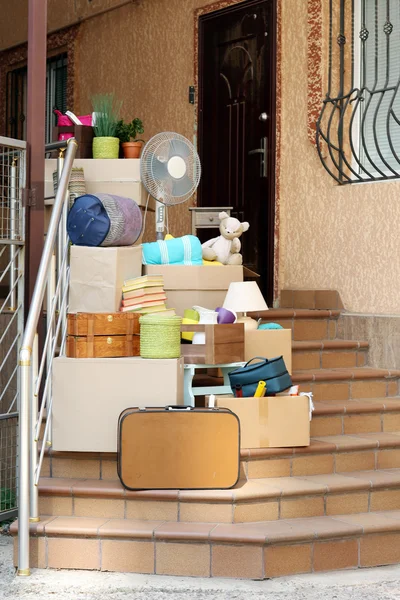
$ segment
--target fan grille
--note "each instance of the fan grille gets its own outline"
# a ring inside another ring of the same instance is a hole
[[[200,161],[196,150],[192,143],[182,135],[172,132],[164,132],[156,135],[149,140],[143,150],[141,157],[141,179],[146,189],[152,197],[166,205],[173,205],[185,202],[193,195],[199,183],[201,172]],[[186,172],[183,177],[175,178],[168,172],[168,160],[177,156],[184,160],[186,167]]]

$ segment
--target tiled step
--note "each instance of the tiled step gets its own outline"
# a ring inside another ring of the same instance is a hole
[[[390,433],[369,433],[348,435],[324,436],[313,438],[309,447],[299,448],[275,448],[251,449],[242,451],[242,460],[245,474],[248,479],[257,479],[271,477],[278,477],[299,476],[332,473],[344,473],[359,470],[389,469],[400,467],[400,431]]]
[[[305,370],[293,371],[292,376],[292,384],[299,384],[301,392],[313,391],[314,401],[347,401],[351,399],[362,399],[397,396],[399,392],[399,384],[400,370],[373,369],[366,367],[353,367],[355,368]],[[222,385],[222,379],[202,374],[195,376],[193,380],[194,386],[205,386]]]
[[[343,304],[341,300],[340,295],[336,290],[282,290],[280,294],[280,308],[315,309],[343,309]]]
[[[318,310],[296,309],[269,309],[271,310],[251,313],[251,316],[255,319],[260,319],[264,323],[272,322],[280,324],[283,328],[292,329],[293,333],[293,339],[298,341],[317,340],[331,340],[336,338],[336,334],[337,320],[341,314],[339,310]]]
[[[362,367],[366,365],[367,361],[368,342],[362,342],[342,340],[325,340],[321,341],[292,341],[292,367],[294,371],[301,370],[343,368]]]
[[[392,397],[398,394],[400,370],[373,369],[367,367],[354,368],[307,370],[293,371],[292,376],[293,384],[300,384],[300,391],[312,391],[315,401],[326,401],[330,400],[339,401],[346,401],[352,399],[360,399],[382,397]]]
[[[265,521],[316,516],[330,516],[348,513],[359,513],[377,510],[400,509],[400,469],[306,476],[269,478],[239,482],[235,489],[188,491],[170,490],[166,491],[154,490],[131,492],[124,489],[119,481],[82,480],[42,478],[39,483],[39,505],[41,514],[57,516],[96,517],[144,520],[162,520],[167,521],[233,523]]]
[[[366,470],[400,468],[400,430],[396,432],[360,433],[349,435],[319,436],[311,439],[310,447],[245,449],[241,450],[241,479],[255,479],[275,477],[305,476]],[[47,455],[41,473],[44,477],[103,480],[118,480],[116,454],[57,452],[50,450]]]
[[[364,399],[378,397],[388,397],[397,396],[399,389],[398,379],[400,376],[400,371],[381,369],[364,368],[342,369],[326,369],[294,371],[292,375],[293,384],[300,384],[300,391],[312,391],[316,401],[326,401],[330,400],[339,401],[346,401],[352,399]]]
[[[394,397],[392,398],[376,398],[360,400],[358,399],[345,402],[315,402],[315,407],[311,424],[311,433],[312,437],[321,436],[362,433],[387,432],[400,431],[400,397]]]
[[[108,519],[104,517],[43,517],[40,522],[31,524],[31,566],[42,568],[103,570],[165,575],[259,579],[304,573],[394,564],[400,562],[400,510],[388,512],[295,519],[249,524],[232,524],[169,522],[158,520],[146,522],[128,519]],[[12,527],[15,550],[14,561],[17,555],[17,522]]]

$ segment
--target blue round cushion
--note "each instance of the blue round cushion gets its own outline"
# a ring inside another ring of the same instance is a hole
[[[85,246],[100,246],[105,239],[110,229],[110,219],[101,201],[96,197],[89,194],[78,197],[69,212],[67,222],[67,229],[69,237],[73,244]]]

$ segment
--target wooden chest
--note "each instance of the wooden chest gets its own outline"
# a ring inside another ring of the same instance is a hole
[[[87,313],[68,314],[68,320],[66,352],[67,357],[76,358],[105,358],[139,356],[140,350],[140,340],[139,336],[140,330],[139,321],[140,315],[132,313],[101,313],[97,314]]]

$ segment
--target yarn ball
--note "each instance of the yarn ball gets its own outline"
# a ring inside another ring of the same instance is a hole
[[[217,320],[218,324],[234,324],[237,318],[236,314],[232,311],[229,310],[222,307],[220,307],[215,310],[218,314],[218,316]]]
[[[263,324],[258,325],[258,329],[262,330],[277,329],[282,329],[284,328],[280,325],[276,323],[267,323]]]

